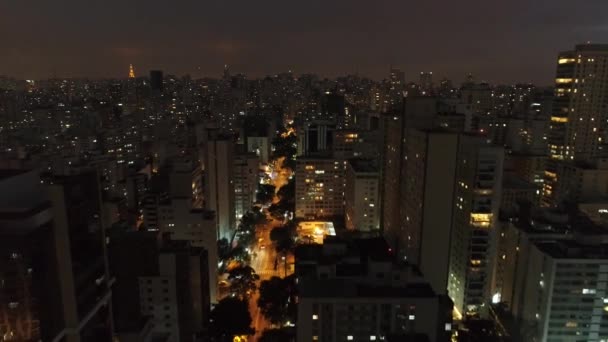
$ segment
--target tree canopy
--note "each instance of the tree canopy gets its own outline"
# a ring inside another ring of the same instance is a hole
[[[212,311],[210,315],[210,334],[220,341],[232,341],[232,337],[236,335],[249,335],[254,333],[254,330],[251,326],[252,320],[249,313],[247,301],[232,297],[228,297],[221,300]]]

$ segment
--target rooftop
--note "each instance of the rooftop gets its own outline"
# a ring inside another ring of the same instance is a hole
[[[560,241],[542,242],[537,242],[536,245],[540,251],[556,259],[600,259],[608,263],[608,243],[604,243],[596,245],[582,244],[575,240],[558,240]]]
[[[428,298],[437,296],[428,283],[409,283],[404,286],[376,285],[357,283],[350,279],[332,278],[334,279],[304,279],[300,280],[298,286],[299,296],[304,297],[327,298],[395,298],[424,297]]]

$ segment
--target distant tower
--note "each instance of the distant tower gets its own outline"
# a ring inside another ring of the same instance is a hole
[[[433,73],[431,72],[421,72],[420,75],[420,85],[423,91],[428,91],[432,90],[433,84]]]
[[[230,79],[230,73],[229,66],[226,64],[225,63],[223,74],[223,78],[226,80]]]
[[[135,74],[133,65],[131,63],[129,66],[129,73],[128,77],[131,78],[135,78]]]

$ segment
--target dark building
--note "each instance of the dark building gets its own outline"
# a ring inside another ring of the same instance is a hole
[[[109,245],[109,255],[111,274],[116,278],[115,293],[113,297],[114,309],[115,329],[119,338],[137,342],[157,339],[163,341],[191,341],[206,333],[210,307],[208,265],[208,254],[205,249],[192,247],[186,242],[165,240],[161,241],[155,232],[128,231],[121,227],[115,227],[110,234]]]
[[[101,226],[97,174],[93,172],[53,179],[51,185],[43,185],[35,171],[0,171],[0,251],[3,255],[0,262],[0,305],[4,319],[0,320],[0,329],[9,340],[24,341],[111,341],[112,336],[111,311],[109,303],[111,281],[107,271],[103,230]]]
[[[163,72],[160,70],[151,70],[150,73],[150,87],[153,92],[157,92],[162,93],[163,89],[164,89],[163,80]]]
[[[157,235],[155,232],[139,231],[133,231],[127,232],[120,228],[113,228],[109,234],[108,255],[111,275],[117,279],[113,289],[112,301],[116,334],[120,337],[133,334],[145,335],[152,323],[150,319],[141,314],[139,295],[139,276],[158,274],[158,255],[159,251]]]

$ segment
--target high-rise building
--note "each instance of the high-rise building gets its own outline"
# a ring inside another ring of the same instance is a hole
[[[139,277],[139,288],[140,308],[142,314],[151,317],[152,323],[152,332],[157,335],[163,336],[163,341],[174,342],[195,340],[203,335],[206,331],[209,318],[210,303],[208,295],[210,282],[207,276],[208,265],[207,253],[203,248],[191,248],[186,244],[181,244],[174,242],[166,242],[158,256],[158,273]]]
[[[340,160],[329,157],[299,157],[296,162],[296,180],[295,217],[308,219],[317,218],[328,218],[344,215],[344,187],[345,161]]]
[[[488,83],[473,83],[465,82],[460,90],[461,101],[466,105],[468,109],[472,110],[474,114],[483,115],[489,114],[492,108],[492,89]]]
[[[411,265],[395,262],[386,243],[381,239],[368,239],[352,241],[345,241],[335,237],[326,237],[322,245],[301,245],[296,251],[295,269],[298,282],[298,313],[296,341],[380,341],[384,340],[407,341],[447,341],[452,332],[452,305],[448,297],[434,292],[432,288]]]
[[[426,95],[429,95],[433,90],[433,85],[434,87],[433,80],[433,72],[421,72],[420,74],[420,78],[419,83],[420,81],[420,87],[423,92],[426,92]]]
[[[122,341],[145,341],[152,334],[153,322],[143,314],[140,305],[139,277],[158,274],[158,265],[159,245],[158,232],[137,231],[137,230],[130,231],[120,227],[108,230],[108,256],[110,272],[117,282],[113,285],[112,298],[112,303],[115,334]],[[133,335],[141,338],[129,339]]]
[[[268,163],[270,157],[271,147],[271,141],[269,137],[265,136],[246,136],[247,151],[254,153],[259,157],[261,163],[266,164]]]
[[[191,246],[204,248],[207,252],[208,264],[207,277],[210,281],[209,292],[209,298],[213,303],[217,302],[217,280],[218,276],[217,268],[218,262],[217,239],[218,236],[215,212],[204,209],[191,209],[188,198],[171,198],[160,203],[158,211],[158,223],[161,234],[168,236],[171,240],[178,241],[187,241]]]
[[[498,212],[501,196],[503,149],[490,145],[481,137],[435,130],[425,130],[407,129],[404,138],[403,165],[401,175],[402,208],[400,212],[401,233],[392,235],[398,240],[393,242],[399,255],[418,266],[437,292],[447,291],[454,302],[454,306],[458,311],[475,313],[481,308],[488,297],[490,268],[493,256],[492,247],[494,232],[494,225]]]
[[[211,135],[204,144],[204,208],[216,212],[216,219],[218,227],[218,239],[223,238],[231,240],[236,227],[235,213],[234,172],[234,142],[229,138],[224,138]],[[210,130],[208,133],[213,134]]]
[[[2,209],[0,216],[0,249],[2,256],[0,263],[0,311],[3,317],[0,326],[4,339],[24,341],[111,341],[113,334],[111,308],[111,281],[106,259],[104,230],[101,215],[99,183],[95,172],[87,172],[76,175],[52,178],[43,185],[36,172],[6,170],[0,172],[0,205]]]
[[[131,65],[130,63],[129,68],[128,78],[131,79],[135,78],[135,73],[134,68],[132,64]]]
[[[237,221],[252,207],[255,200],[255,194],[258,186],[258,182],[260,166],[260,158],[254,153],[239,153],[235,155],[234,162],[234,180],[235,202],[235,213]]]
[[[597,163],[600,158],[608,157],[606,144],[608,137],[608,126],[605,118],[608,114],[606,107],[608,96],[602,89],[608,86],[608,70],[604,67],[608,60],[608,45],[585,44],[576,46],[574,50],[563,52],[558,55],[555,85],[555,95],[548,137],[549,151],[550,158],[546,166],[543,193],[543,204],[548,205],[559,205],[564,198],[557,196],[570,179],[563,179],[561,172],[577,166],[563,165],[568,162],[576,162],[578,166],[583,166],[587,169],[599,168]]]
[[[373,160],[355,159],[351,159],[347,162],[345,196],[345,221],[347,229],[369,232],[380,232],[380,205],[379,190],[380,185],[379,181],[380,175],[378,168]]]
[[[402,157],[403,123],[403,118],[392,114],[388,114],[383,117],[384,136],[384,140],[382,176],[380,196],[381,196],[381,226],[383,229],[383,233],[388,242],[395,248],[395,242],[399,240],[399,236],[403,234],[400,221],[400,178],[400,174],[404,158]]]
[[[318,120],[313,122],[304,124],[302,127],[298,127],[298,155],[312,155],[320,153],[325,153],[331,149],[332,143],[332,131],[335,130],[335,125],[328,121],[322,121]]]
[[[608,114],[606,106],[608,96],[604,90],[608,85],[608,70],[605,66],[608,61],[608,45],[583,44],[575,46],[574,50],[559,53],[557,60],[557,68],[555,82],[555,95],[548,142],[550,147],[550,153],[553,159],[591,161],[595,158],[602,156],[606,156],[605,145],[608,141],[608,126],[605,119]]]
[[[501,302],[513,315],[523,341],[547,341],[555,339],[570,341],[582,340],[589,341],[600,341],[608,335],[607,315],[606,282],[608,278],[608,257],[606,245],[606,231],[603,223],[593,221],[582,212],[575,210],[561,211],[554,209],[543,208],[532,210],[525,209],[520,212],[519,219],[506,222],[501,230],[497,251],[498,255],[494,277],[493,302]]]
[[[332,132],[332,155],[338,159],[363,158],[377,158],[382,149],[382,138],[380,130],[336,130]]]

